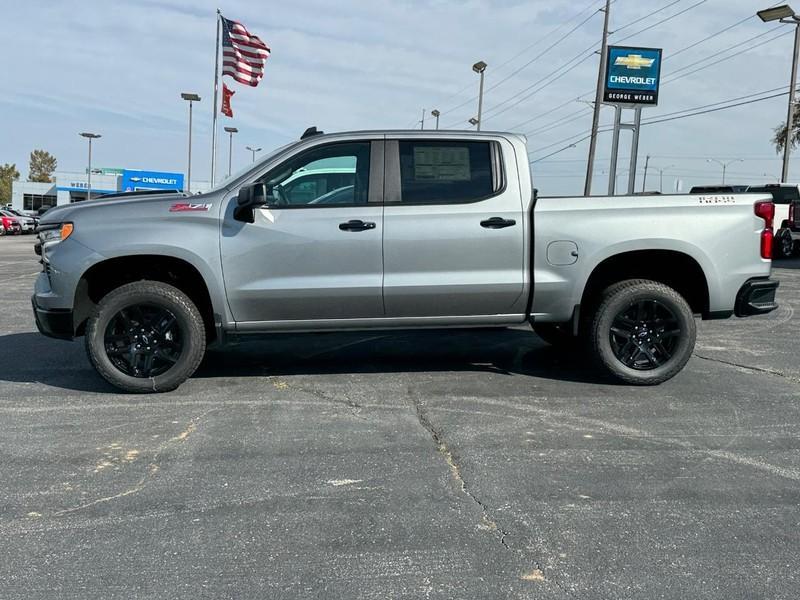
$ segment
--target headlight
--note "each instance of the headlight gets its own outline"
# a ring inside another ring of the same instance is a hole
[[[57,224],[42,226],[39,227],[39,234],[42,244],[46,244],[52,242],[59,242],[67,239],[74,232],[74,227],[72,223],[64,223],[62,224]]]

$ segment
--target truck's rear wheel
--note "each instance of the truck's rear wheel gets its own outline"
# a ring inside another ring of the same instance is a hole
[[[600,365],[614,377],[628,383],[638,385],[655,385],[668,380],[681,371],[690,358],[694,348],[696,337],[696,327],[692,311],[685,299],[673,289],[661,283],[645,280],[628,280],[613,285],[605,290],[594,316],[590,331],[591,343]]]
[[[173,390],[191,376],[200,364],[205,351],[205,331],[202,317],[194,304],[183,292],[165,283],[144,280],[124,285],[107,294],[99,303],[87,323],[85,340],[88,357],[99,374],[108,382],[124,391],[137,393],[162,392]]]

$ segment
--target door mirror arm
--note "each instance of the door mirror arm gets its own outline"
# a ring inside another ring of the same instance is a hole
[[[267,205],[267,193],[266,185],[262,183],[243,185],[239,190],[237,200],[237,205],[234,211],[234,219],[244,222],[254,223],[254,209],[263,206]]]

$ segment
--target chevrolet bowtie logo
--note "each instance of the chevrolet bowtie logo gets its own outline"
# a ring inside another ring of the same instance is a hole
[[[630,69],[637,70],[651,67],[655,59],[653,58],[644,58],[639,54],[628,54],[630,55],[617,57],[614,64],[616,66],[625,66]]]

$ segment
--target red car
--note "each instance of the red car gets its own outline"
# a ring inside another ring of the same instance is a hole
[[[16,218],[4,216],[0,216],[0,223],[2,224],[3,232],[4,234],[9,235],[11,234],[18,235],[22,234],[22,227],[20,223]]]

